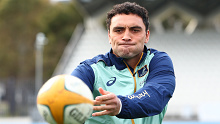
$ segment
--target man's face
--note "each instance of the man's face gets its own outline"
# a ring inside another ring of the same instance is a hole
[[[146,32],[146,28],[143,22],[142,18],[134,14],[128,14],[130,15],[122,14],[118,14],[113,17],[112,16],[110,28],[108,33],[109,39],[109,41],[112,47],[113,51],[113,53],[120,57],[124,58],[129,59],[133,58],[141,54],[144,48],[144,43],[147,43],[149,39],[149,31]]]

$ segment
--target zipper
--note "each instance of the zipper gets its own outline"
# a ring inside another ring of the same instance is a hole
[[[123,60],[123,61],[127,67],[129,71],[133,77],[134,81],[134,94],[136,91],[137,85],[136,87],[137,83],[136,85],[136,77],[135,76],[136,72],[135,71],[137,66],[141,60],[143,55],[143,51],[142,54],[134,69],[134,72],[132,73],[127,63]]]
[[[129,71],[133,77],[134,81],[134,93],[135,93],[137,89],[135,88],[137,88],[136,77],[135,78],[136,71],[135,70],[137,66],[142,58],[143,54],[143,51],[142,54],[139,60],[134,69],[134,72],[132,73],[127,63],[123,60],[123,61],[127,67]],[[131,119],[132,124],[135,124],[134,119]]]
[[[129,67],[125,61],[124,62],[132,76],[134,80],[134,94],[136,91],[136,80],[135,73],[136,72],[132,73]],[[136,67],[135,65],[134,72],[136,68]]]
[[[132,124],[135,124],[134,119],[131,119]]]

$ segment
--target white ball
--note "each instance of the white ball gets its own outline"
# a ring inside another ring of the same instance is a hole
[[[89,118],[92,113],[93,109],[93,96],[90,90],[86,84],[83,81],[76,77],[69,75],[60,75],[53,77],[46,82],[41,88],[38,93],[37,100],[37,107],[40,114],[45,120],[51,124],[82,124]]]

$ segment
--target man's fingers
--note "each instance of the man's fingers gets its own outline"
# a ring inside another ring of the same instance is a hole
[[[93,110],[101,111],[104,110],[111,110],[115,108],[114,105],[106,105],[104,104],[100,106],[93,106]]]
[[[105,90],[103,90],[100,86],[99,91],[102,95],[106,95]]]
[[[110,100],[116,97],[114,96],[116,95],[114,95],[110,93],[105,95],[99,96],[98,96],[94,99],[97,101],[105,101]]]
[[[91,115],[94,116],[98,116],[107,115],[111,113],[112,112],[108,110],[110,109],[106,109],[110,107],[105,105],[103,106],[93,106],[93,110],[99,111],[101,112],[96,112]]]
[[[118,114],[120,107],[120,101],[118,97],[114,94],[110,92],[106,91],[101,88],[99,88],[100,95],[101,94],[102,94],[101,96],[97,96],[94,101],[93,100],[94,105],[100,105],[98,106],[93,106],[93,110],[99,111],[100,112],[96,112],[92,114],[92,116],[96,116],[109,115],[113,116]]]
[[[98,101],[94,100],[93,103],[95,105],[107,104],[111,104],[111,101]]]
[[[104,96],[99,96],[94,99],[97,101],[106,101],[112,99],[112,97],[107,95],[102,95]]]
[[[93,113],[92,116],[98,116],[107,115],[114,116],[113,111],[114,110],[104,110],[102,111]]]
[[[97,116],[108,115],[110,113],[106,110],[100,112],[96,112],[91,115],[93,116]]]
[[[110,92],[104,90],[103,88],[99,87],[99,91],[102,95],[106,95],[110,93]]]

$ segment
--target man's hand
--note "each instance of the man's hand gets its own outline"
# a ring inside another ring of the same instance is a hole
[[[98,116],[107,115],[114,116],[118,114],[120,110],[121,104],[119,98],[113,93],[106,91],[101,88],[99,88],[99,92],[103,95],[101,96],[97,96],[94,101],[94,105],[100,105],[98,106],[93,106],[93,110],[97,110],[101,112],[96,112],[91,115],[94,116]]]

